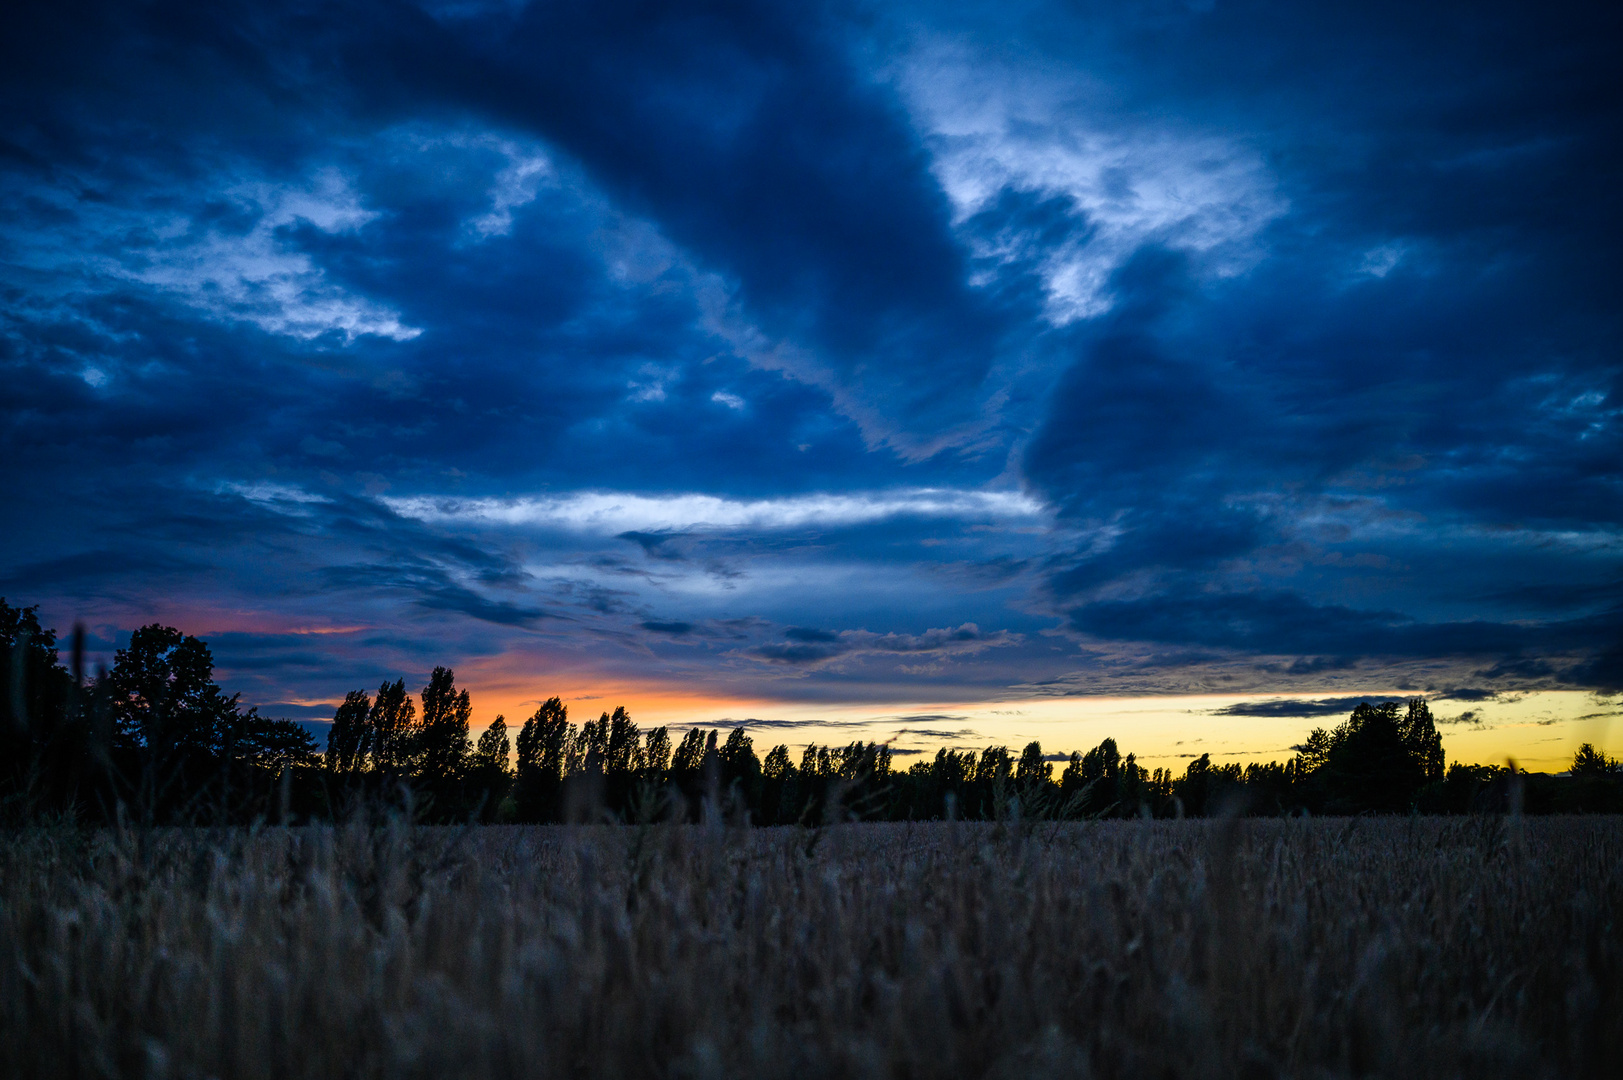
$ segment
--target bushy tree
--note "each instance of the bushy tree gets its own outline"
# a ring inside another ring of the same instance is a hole
[[[1325,765],[1328,809],[1332,812],[1374,811],[1382,813],[1403,812],[1411,806],[1420,788],[1429,780],[1442,778],[1441,745],[1423,701],[1419,717],[1412,707],[1408,716],[1400,715],[1398,703],[1390,702],[1381,705],[1359,704],[1348,719],[1332,733]]]
[[[212,656],[206,644],[171,627],[152,624],[134,631],[127,647],[119,650],[102,688],[113,720],[115,752],[123,762],[124,792],[147,820],[195,820],[265,809],[267,783],[285,770],[313,766],[316,760],[314,740],[293,721],[261,718],[256,710],[240,711],[236,694],[228,698],[213,680]]]
[[[1575,778],[1584,779],[1609,779],[1623,775],[1623,764],[1597,750],[1591,743],[1585,742],[1576,750],[1570,769],[1570,775]]]
[[[174,628],[152,623],[133,632],[128,646],[115,652],[115,661],[101,688],[110,707],[115,745],[126,792],[146,820],[198,817],[230,795],[220,788],[221,766],[237,715],[237,698],[227,698],[212,679],[212,656],[205,643]]]
[[[315,768],[320,760],[313,737],[296,721],[283,718],[266,718],[258,715],[256,707],[237,717],[228,746],[231,762],[250,765],[275,773],[288,769]]]
[[[117,651],[113,667],[107,677],[107,689],[118,737],[143,749],[152,760],[170,763],[215,756],[223,748],[229,722],[236,712],[236,697],[227,698],[212,678],[212,656],[206,644],[171,627],[153,624],[135,630],[127,647]]]
[[[1440,735],[1437,731],[1427,703],[1423,698],[1408,700],[1404,717],[1399,723],[1399,734],[1407,753],[1417,765],[1424,783],[1434,783],[1444,778],[1445,757]]]

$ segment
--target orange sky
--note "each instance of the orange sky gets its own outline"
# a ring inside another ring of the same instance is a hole
[[[530,656],[514,651],[457,663],[457,684],[470,689],[478,730],[502,713],[513,731],[534,709],[541,694],[561,696],[576,723],[623,704],[644,730],[659,726],[722,726],[750,720],[758,754],[781,742],[797,751],[809,742],[890,741],[901,767],[940,747],[977,748],[1001,744],[1017,750],[1035,738],[1049,753],[1088,749],[1108,736],[1146,765],[1181,771],[1188,759],[1207,752],[1220,761],[1284,760],[1313,726],[1333,727],[1350,708],[1314,718],[1215,715],[1216,711],[1241,702],[1352,696],[1343,685],[1279,694],[1152,696],[989,697],[974,701],[808,702],[729,694],[699,685],[688,689],[668,681],[605,679],[592,654]],[[1564,770],[1577,746],[1587,741],[1616,757],[1623,752],[1623,698],[1584,691],[1534,691],[1507,694],[1484,702],[1433,701],[1448,760],[1500,764],[1511,759],[1530,771]],[[154,620],[209,626],[203,637],[234,631],[265,630],[311,635],[342,634],[356,628],[265,624],[262,613],[193,609],[156,614]],[[342,692],[290,701],[298,705],[336,707]],[[216,672],[228,692],[241,688],[234,672]],[[1401,689],[1371,689],[1370,697],[1402,697]]]
[[[1035,738],[1047,752],[1086,750],[1109,736],[1148,767],[1168,767],[1179,773],[1189,758],[1208,752],[1217,761],[1281,761],[1313,726],[1331,727],[1345,719],[1345,712],[1314,718],[1213,715],[1215,711],[1240,702],[1259,702],[1287,695],[1210,695],[1175,697],[1078,697],[969,702],[922,702],[894,705],[807,703],[723,697],[650,684],[602,684],[553,670],[546,679],[549,692],[562,697],[577,723],[624,704],[641,727],[727,726],[750,720],[758,754],[781,742],[797,751],[809,742],[825,744],[865,740],[890,741],[901,767],[939,747],[977,748],[1000,743],[1016,750]],[[1589,742],[1616,756],[1623,753],[1623,701],[1574,690],[1508,694],[1493,702],[1433,702],[1449,761],[1502,764],[1511,759],[1530,771],[1561,772],[1580,743]],[[512,730],[534,710],[537,700],[533,686],[503,674],[489,678],[472,664],[459,671],[459,682],[471,689],[478,729],[502,713]],[[1401,696],[1400,690],[1370,696]]]

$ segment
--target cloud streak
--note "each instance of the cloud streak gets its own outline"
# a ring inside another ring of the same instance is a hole
[[[984,632],[972,622],[953,628],[928,629],[921,634],[877,633],[864,630],[847,630],[832,632],[792,627],[784,631],[785,642],[759,645],[749,650],[748,655],[770,663],[797,666],[812,666],[864,656],[922,655],[936,657],[971,655],[989,649],[1012,646],[1020,643],[1021,637],[1003,630]]]
[[[947,518],[998,522],[1038,520],[1043,514],[1042,504],[1022,492],[937,489],[906,489],[887,492],[806,495],[785,498],[741,500],[694,493],[659,495],[607,492],[584,492],[553,498],[485,499],[464,500],[417,497],[386,497],[383,501],[402,516],[438,523],[571,529],[609,535],[738,530],[774,530],[840,527],[867,524],[897,517]]]

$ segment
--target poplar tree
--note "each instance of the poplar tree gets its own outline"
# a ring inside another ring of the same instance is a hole
[[[422,690],[422,721],[417,736],[417,773],[426,784],[442,794],[464,774],[471,748],[469,742],[471,704],[467,690],[457,692],[452,668],[435,667],[428,683]]]
[[[417,724],[415,702],[406,690],[403,678],[391,683],[383,681],[372,703],[369,719],[372,742],[370,750],[372,765],[375,770],[391,778],[403,778],[411,772],[414,764]]]
[[[510,762],[511,748],[504,716],[498,715],[480,736],[470,757],[469,770],[471,785],[476,793],[479,809],[484,820],[493,821],[504,815],[503,802],[512,786],[513,770]]]
[[[372,701],[363,689],[349,692],[335,713],[324,756],[324,764],[329,772],[343,774],[356,772],[364,768],[373,742],[373,731],[371,713]]]
[[[519,820],[531,822],[550,822],[558,820],[561,811],[560,796],[566,761],[573,739],[566,706],[556,696],[543,701],[522,726],[517,739],[515,795]]]
[[[663,726],[646,733],[643,753],[646,771],[650,781],[656,783],[663,780],[670,767],[672,749],[668,730]]]

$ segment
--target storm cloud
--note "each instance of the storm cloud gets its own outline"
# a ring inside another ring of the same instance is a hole
[[[1613,54],[1623,16],[1603,5],[973,4],[342,2],[28,5],[0,43],[0,495],[8,509],[0,569],[5,595],[112,638],[153,617],[211,635],[247,699],[299,708],[390,672],[506,656],[624,679],[790,699],[985,700],[1037,685],[1153,693],[1234,672],[1304,708],[1426,675],[1463,702],[1524,688],[1623,689],[1623,432],[1617,251],[1623,116]]]

